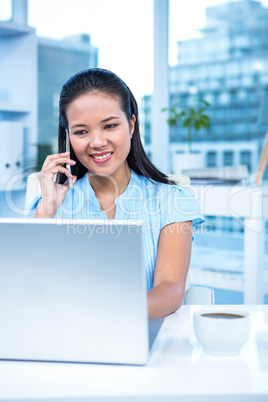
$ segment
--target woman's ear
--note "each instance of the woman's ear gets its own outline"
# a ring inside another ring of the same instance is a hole
[[[136,118],[134,114],[133,114],[131,119],[130,122],[130,138],[132,138],[135,128],[135,126]]]

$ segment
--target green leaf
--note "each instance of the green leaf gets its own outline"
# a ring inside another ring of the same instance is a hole
[[[209,116],[204,113],[210,105],[207,101],[201,98],[197,98],[195,101],[196,105],[195,107],[188,107],[182,108],[178,102],[169,107],[163,108],[162,111],[169,111],[169,116],[167,122],[170,127],[180,124],[184,127],[188,128],[188,141],[191,141],[191,128],[193,127],[197,132],[202,127],[208,129],[211,120]]]
[[[183,123],[183,127],[187,127],[191,126],[192,122],[192,119],[189,117],[185,119]]]
[[[208,129],[209,127],[209,123],[205,122],[202,122],[202,125],[203,127]]]
[[[197,131],[199,131],[199,130],[201,127],[201,121],[195,121],[194,126]]]
[[[173,117],[169,117],[167,120],[168,124],[171,126],[175,126],[177,122],[177,121],[178,120]]]
[[[206,105],[206,107],[207,109],[210,105],[210,103],[203,99],[200,100]]]

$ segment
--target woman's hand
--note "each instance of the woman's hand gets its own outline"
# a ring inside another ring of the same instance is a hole
[[[64,152],[66,153],[61,153],[47,156],[45,160],[41,171],[38,176],[41,187],[42,195],[42,199],[38,206],[36,210],[35,217],[54,217],[59,207],[64,200],[69,189],[69,184],[67,179],[63,185],[58,183],[54,182],[54,176],[60,172],[65,174],[68,178],[72,179],[72,183],[73,185],[78,177],[72,175],[67,168],[63,166],[64,164],[75,165],[75,161],[69,158],[70,154],[69,152]]]

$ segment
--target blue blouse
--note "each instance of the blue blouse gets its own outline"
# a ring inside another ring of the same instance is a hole
[[[114,219],[119,220],[131,220],[135,219],[143,221],[143,230],[145,245],[145,261],[147,284],[147,290],[153,288],[154,276],[154,271],[157,254],[158,242],[161,229],[168,224],[175,222],[192,221],[193,226],[205,222],[200,212],[198,203],[189,189],[181,186],[153,182],[131,170],[131,175],[129,183],[125,190],[115,201],[116,210]],[[83,178],[79,179],[68,192],[66,198],[59,208],[55,216],[58,219],[108,219],[106,213],[102,211],[98,200],[86,174]],[[42,197],[37,197],[32,203],[28,216],[34,216],[36,208]]]

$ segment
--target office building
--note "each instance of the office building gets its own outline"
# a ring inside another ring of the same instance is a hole
[[[183,106],[190,105],[195,97],[206,99],[211,105],[208,113],[211,119],[211,123],[209,131],[202,129],[193,136],[193,148],[206,153],[206,166],[229,166],[243,164],[248,165],[249,171],[253,173],[257,171],[259,158],[265,132],[267,128],[261,124],[259,117],[262,98],[264,90],[268,85],[268,9],[263,7],[260,2],[249,0],[245,0],[206,8],[206,26],[201,31],[202,37],[178,42],[178,64],[170,69],[170,106],[179,103]],[[186,129],[177,126],[170,129],[170,155],[175,152],[184,152],[187,148],[187,138]],[[150,96],[145,96],[142,101],[145,147],[150,157],[151,150]]]
[[[88,68],[97,67],[98,63],[98,49],[91,44],[89,35],[84,34],[68,37],[62,40],[58,40],[43,38],[38,38],[38,143],[44,145],[50,145],[53,152],[57,151],[58,115],[58,106],[59,96],[62,86],[72,75],[81,70]]]

